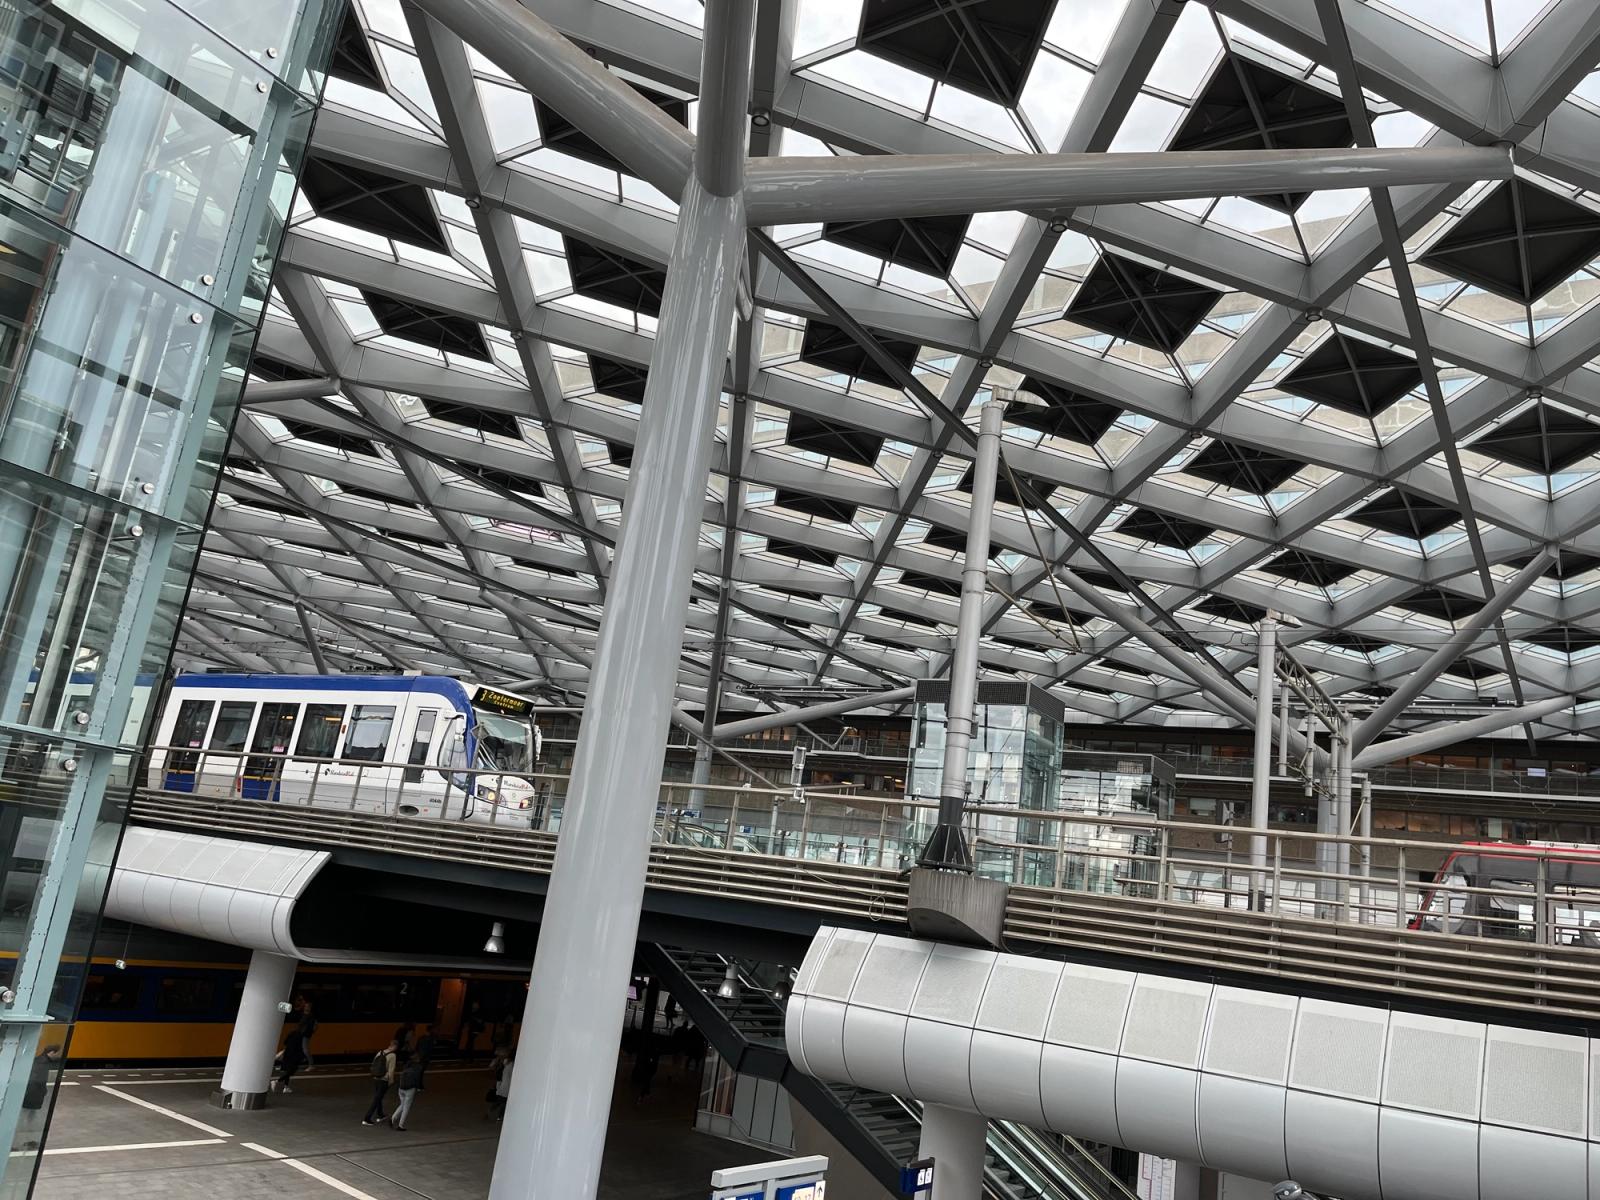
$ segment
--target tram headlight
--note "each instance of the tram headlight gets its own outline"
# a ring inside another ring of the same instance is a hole
[[[490,803],[498,803],[499,799],[499,794],[497,790],[488,786],[479,785],[476,792],[477,798],[484,800]]]

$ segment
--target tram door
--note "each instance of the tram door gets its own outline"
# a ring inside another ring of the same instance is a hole
[[[436,1041],[448,1041],[453,1043],[459,1035],[467,982],[461,978],[440,979],[433,1028]]]
[[[264,756],[247,758],[240,786],[241,796],[246,799],[277,801],[281,799],[280,782],[285,762],[284,756],[289,755],[299,711],[298,703],[264,703],[251,743],[252,753]]]
[[[203,748],[206,731],[210,723],[214,701],[187,699],[181,702],[173,730],[168,739],[171,746],[192,748],[168,753],[161,785],[168,790],[191,792],[195,790],[195,774],[198,764],[199,750]]]

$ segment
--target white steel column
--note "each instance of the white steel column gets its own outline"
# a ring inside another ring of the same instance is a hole
[[[1257,683],[1252,790],[1250,855],[1251,865],[1251,908],[1259,906],[1264,888],[1270,792],[1272,776],[1273,691],[1275,676],[1276,641],[1276,619],[1270,610],[1260,622],[1258,638]]]
[[[1289,767],[1291,732],[1289,708],[1291,689],[1286,686],[1280,689],[1278,728],[1278,775],[1287,776]]]
[[[987,1142],[987,1118],[983,1115],[928,1102],[923,1108],[918,1157],[935,1159],[934,1181],[930,1200],[980,1200],[984,1193],[983,1174]]]
[[[1348,837],[1352,832],[1352,773],[1354,720],[1349,714],[1342,714],[1336,765],[1336,832],[1342,837]],[[1340,919],[1346,919],[1348,912],[1351,848],[1349,842],[1341,842],[1335,847],[1334,860],[1340,879],[1337,886]]]
[[[232,1094],[231,1108],[255,1107],[268,1089],[278,1040],[284,1026],[284,1016],[277,1006],[289,998],[298,963],[294,958],[258,950],[252,953],[222,1075],[221,1091]]]
[[[640,911],[663,751],[674,706],[685,613],[702,519],[739,276],[745,253],[745,218],[737,170],[730,172],[725,150],[707,158],[710,145],[744,144],[754,0],[710,0],[705,9],[701,96],[723,100],[699,105],[695,171],[684,188],[642,409],[639,439],[572,771],[562,831],[544,911],[523,1023],[524,1035],[490,1187],[491,1200],[592,1200],[596,1192]]]
[[[1579,698],[1572,696],[1555,696],[1520,707],[1499,709],[1469,720],[1438,725],[1410,735],[1376,743],[1359,752],[1354,759],[1354,769],[1361,770],[1376,767],[1411,755],[1427,753],[1444,746],[1477,737],[1515,724],[1530,723],[1577,704]]]
[[[937,824],[918,862],[923,867],[970,871],[973,864],[961,829],[974,718],[983,603],[988,591],[987,565],[989,557],[991,522],[1005,409],[1005,400],[992,395],[981,411],[962,578],[957,637],[950,669],[950,694],[946,709],[946,727]]]

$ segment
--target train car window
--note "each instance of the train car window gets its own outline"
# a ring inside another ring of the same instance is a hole
[[[157,1012],[170,1015],[196,1015],[212,1012],[216,1006],[216,984],[212,979],[189,977],[164,977],[159,981],[156,999]]]
[[[438,714],[436,710],[425,709],[418,712],[413,733],[413,737],[408,759],[409,766],[404,773],[404,779],[408,782],[418,782],[423,778],[422,764],[426,763],[429,748]]]
[[[399,984],[391,982],[381,983],[360,983],[351,988],[350,1005],[350,1014],[355,1017],[378,1017],[387,1018],[397,1014],[400,1007]]]
[[[251,743],[252,756],[247,760],[241,783],[242,794],[248,799],[280,799],[277,781],[281,775],[285,759],[279,756],[288,754],[299,713],[299,703],[270,702],[263,704]]]
[[[227,701],[220,704],[216,722],[212,732],[209,748],[214,750],[237,751],[244,749],[256,706],[254,702]]]
[[[139,1007],[139,978],[122,971],[111,973],[97,973],[88,975],[81,1002],[81,1007],[85,1015],[91,1011],[130,1011]]]
[[[343,753],[343,758],[377,762],[384,761],[396,709],[392,706],[356,705],[353,711]]]
[[[295,750],[296,756],[331,759],[335,756],[338,740],[344,721],[346,707],[341,704],[307,704]]]

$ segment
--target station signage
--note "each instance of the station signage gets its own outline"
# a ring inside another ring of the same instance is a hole
[[[474,691],[471,702],[474,707],[493,712],[514,716],[529,716],[534,712],[534,706],[531,701],[519,696],[487,687],[480,686]]]

